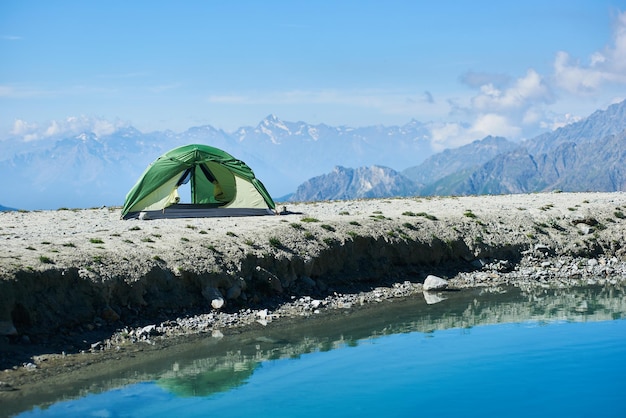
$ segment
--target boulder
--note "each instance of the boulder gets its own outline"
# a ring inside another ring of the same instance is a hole
[[[223,297],[221,293],[217,288],[211,287],[206,287],[202,292],[203,297],[207,300],[211,302],[212,309],[219,309],[223,307],[225,302]]]
[[[438,290],[445,290],[448,286],[448,281],[444,279],[437,276],[432,275],[428,275],[425,280],[423,285],[423,289],[427,291]]]

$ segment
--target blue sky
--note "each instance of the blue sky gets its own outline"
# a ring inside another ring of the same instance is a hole
[[[253,126],[270,113],[284,120],[354,126],[406,124],[414,119],[428,124],[432,141],[442,147],[459,145],[492,134],[520,140],[571,121],[626,98],[626,1],[609,0],[441,1],[191,1],[66,1],[2,0],[0,10],[0,139],[43,140],[58,132],[88,129],[104,134],[128,123],[145,132],[167,129],[178,131],[205,124],[231,131],[243,125]]]

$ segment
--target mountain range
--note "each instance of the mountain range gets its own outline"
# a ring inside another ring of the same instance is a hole
[[[336,127],[323,124],[311,125],[304,122],[285,122],[270,114],[256,126],[245,126],[229,132],[208,125],[191,128],[181,133],[166,131],[143,133],[132,127],[125,127],[106,135],[84,132],[72,135],[60,135],[28,142],[16,137],[0,141],[0,185],[3,191],[2,204],[21,209],[55,209],[63,207],[121,206],[127,193],[147,166],[159,156],[177,146],[193,143],[203,143],[219,148],[248,163],[276,200],[316,200],[439,194],[514,193],[550,190],[625,190],[626,183],[622,167],[625,160],[626,101],[595,112],[585,119],[522,142],[512,142],[500,137],[487,137],[461,147],[436,153],[431,145],[426,124],[414,120],[402,126]]]
[[[400,178],[389,178],[390,172],[379,178],[365,168],[358,171],[369,183],[402,184],[403,186],[392,191],[386,190],[385,195],[394,194],[400,196],[410,194],[427,196],[432,195],[458,195],[523,193],[559,190],[566,191],[626,191],[626,103],[622,102],[598,111],[583,120],[519,143],[515,143],[500,137],[487,137],[458,148],[446,150],[426,158],[421,164],[390,174]],[[348,186],[343,191],[332,185],[319,181],[339,174],[335,169],[331,174],[314,178],[299,187],[297,192],[290,200],[309,200],[332,199],[339,195],[348,198],[371,197],[371,193],[361,188],[351,193],[355,188]],[[351,176],[350,181],[359,183],[360,179]],[[347,184],[345,178],[338,184]],[[381,172],[378,166],[374,172]]]

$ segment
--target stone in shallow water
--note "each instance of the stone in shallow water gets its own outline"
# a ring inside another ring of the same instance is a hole
[[[425,280],[423,285],[423,289],[427,291],[432,290],[442,290],[448,288],[448,281],[437,276],[432,275],[428,275]]]

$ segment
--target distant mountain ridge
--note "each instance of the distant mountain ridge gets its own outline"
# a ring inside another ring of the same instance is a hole
[[[487,137],[464,146],[434,154],[426,125],[414,120],[402,126],[334,127],[323,124],[311,125],[304,122],[285,122],[271,114],[254,127],[246,126],[229,133],[211,126],[193,127],[182,133],[167,131],[143,133],[130,126],[105,135],[87,132],[28,142],[16,138],[4,139],[0,165],[0,184],[5,196],[3,203],[23,209],[54,209],[62,207],[91,207],[121,205],[127,193],[147,166],[166,151],[189,143],[203,143],[219,148],[246,162],[275,198],[295,191],[290,200],[315,200],[414,195],[435,195],[533,192],[560,189],[565,191],[592,190],[613,191],[625,189],[624,180],[626,113],[626,101],[595,112],[585,119],[520,143],[515,143],[500,137]]]
[[[428,158],[424,162],[417,166],[408,168],[402,171],[403,175],[423,186],[430,184],[453,173],[469,169],[473,167],[478,167],[500,154],[519,148],[521,144],[517,144],[500,137],[488,136],[481,140],[477,140],[469,144],[453,149],[447,149]]]
[[[18,209],[8,207],[1,205],[0,206],[0,212],[7,211],[15,211]]]
[[[105,205],[121,205],[127,192],[149,164],[162,154],[176,147],[192,143],[207,144],[221,149],[246,162],[274,197],[293,192],[305,180],[331,170],[336,166],[365,166],[378,165],[408,167],[433,154],[425,126],[415,120],[403,126],[335,127],[322,124],[312,125],[302,122],[285,122],[270,114],[255,127],[242,127],[231,133],[209,126],[194,127],[182,133],[167,131],[142,133],[132,127],[121,129],[111,134],[99,136],[90,132],[38,141],[23,142],[15,138],[3,142],[3,150],[9,150],[0,157],[0,186],[7,195],[6,203],[26,209],[55,209],[61,207],[93,207]]]
[[[557,190],[568,191],[626,191],[626,179],[623,167],[626,162],[626,101],[610,106],[607,110],[595,112],[587,118],[580,121],[521,143],[519,148],[498,155],[478,168],[464,172],[451,173],[446,177],[420,190],[420,194],[457,194],[461,195],[476,194],[496,194],[537,192]]]
[[[605,111],[598,110],[585,119],[520,143],[514,143],[500,137],[487,137],[455,149],[447,149],[426,159],[419,165],[407,168],[400,173],[390,173],[389,176],[398,175],[413,182],[413,187],[405,183],[405,190],[413,188],[417,196],[527,193],[558,190],[569,191],[626,191],[626,101],[609,106]],[[313,190],[311,184],[305,183],[309,200],[315,195],[319,200],[335,198],[336,190],[327,182],[314,182],[320,190]],[[344,193],[345,198],[357,198],[357,194]],[[352,182],[359,182],[359,178],[352,178]],[[296,201],[299,194],[291,198]]]
[[[391,168],[379,166],[361,167],[354,169],[338,166],[330,173],[315,177],[303,183],[289,199],[291,201],[340,200],[362,198],[405,196],[414,195],[418,189],[415,183]]]

